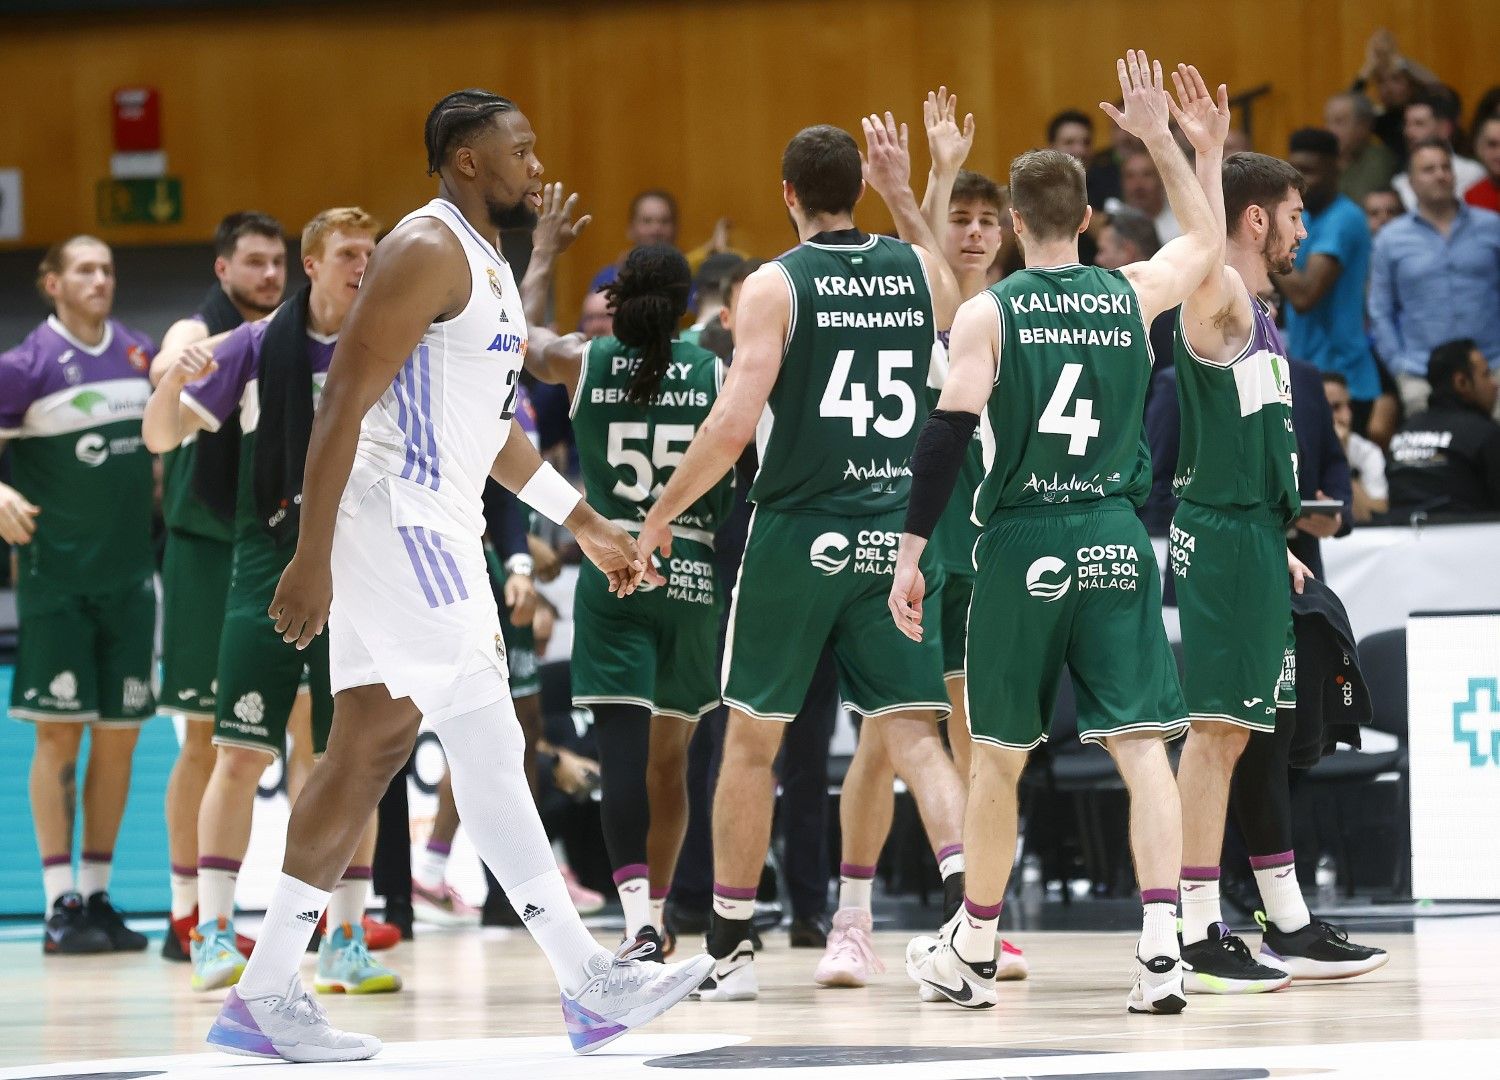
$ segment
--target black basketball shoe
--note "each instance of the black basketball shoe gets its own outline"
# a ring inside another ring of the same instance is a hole
[[[1182,945],[1181,956],[1186,992],[1227,995],[1265,993],[1283,989],[1291,982],[1291,976],[1282,970],[1257,963],[1245,942],[1231,932],[1227,925],[1221,922],[1210,925],[1207,939]]]
[[[129,928],[124,921],[123,914],[113,906],[107,892],[101,891],[91,895],[86,902],[86,915],[90,924],[102,930],[108,939],[113,951],[144,951],[149,944],[146,936]]]
[[[114,951],[111,941],[105,930],[91,922],[84,899],[77,891],[64,894],[54,902],[52,915],[46,921],[43,945],[45,954],[88,954]]]
[[[1349,941],[1347,931],[1314,917],[1307,926],[1290,933],[1281,931],[1260,911],[1255,915],[1264,932],[1259,957],[1267,965],[1286,972],[1295,980],[1335,980],[1359,976],[1383,966],[1390,958],[1383,949],[1358,945]]]

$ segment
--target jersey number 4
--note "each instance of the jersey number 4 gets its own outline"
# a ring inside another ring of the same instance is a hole
[[[872,421],[877,434],[888,439],[900,438],[911,430],[916,416],[916,398],[912,387],[897,377],[898,370],[913,368],[913,352],[907,350],[881,350],[877,351],[878,377],[877,387],[882,403],[894,397],[899,403],[899,411],[894,419],[881,415],[877,417],[875,405],[869,400],[866,383],[850,380],[854,350],[841,350],[836,354],[829,380],[820,402],[820,416],[830,418],[849,418],[854,437],[865,437]]]
[[[628,469],[634,474],[630,484],[622,477],[618,479],[613,490],[614,496],[636,502],[660,496],[666,480],[665,474],[680,463],[695,434],[695,427],[690,424],[660,424],[655,427],[649,458],[644,449],[649,433],[648,423],[640,422],[616,422],[608,425],[606,456],[610,465],[617,470]],[[627,445],[632,442],[641,443],[640,449]]]
[[[1090,440],[1100,434],[1100,423],[1092,414],[1093,399],[1079,398],[1071,415],[1066,410],[1073,398],[1082,370],[1082,364],[1068,363],[1063,366],[1056,386],[1039,420],[1038,429],[1039,433],[1065,435],[1069,437],[1067,452],[1070,456],[1084,456]]]

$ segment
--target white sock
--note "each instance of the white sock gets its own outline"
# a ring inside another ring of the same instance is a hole
[[[574,995],[592,976],[608,969],[611,955],[590,936],[572,904],[532,798],[523,769],[524,737],[508,693],[479,710],[437,721],[434,727],[448,759],[456,804],[473,843],[549,961],[563,993]]]
[[[872,911],[872,896],[874,867],[843,863],[841,867],[838,908],[853,908],[867,912]]]
[[[650,925],[661,934],[665,934],[664,911],[666,896],[651,896],[649,903],[649,913]]]
[[[86,853],[81,857],[78,878],[78,890],[86,899],[97,893],[108,891],[113,859],[109,856],[99,856]]]
[[[327,904],[327,924],[329,932],[344,924],[354,927],[360,927],[368,904],[371,886],[370,871],[368,867],[351,868],[337,884]]]
[[[50,916],[53,907],[58,898],[75,890],[74,872],[71,857],[66,857],[66,861],[60,861],[51,865],[43,864],[43,881],[46,898],[46,914]]]
[[[1294,857],[1290,851],[1284,855],[1252,859],[1252,867],[1267,918],[1281,931],[1291,933],[1310,924],[1310,914],[1301,893],[1296,873]],[[1254,866],[1257,862],[1264,863],[1272,859],[1278,861],[1273,865]]]
[[[196,869],[175,866],[170,876],[171,918],[175,920],[189,917],[198,903],[198,877]]]
[[[752,919],[755,909],[755,890],[750,888],[742,890],[722,887],[716,883],[714,887],[712,905],[714,913],[724,920],[731,922],[748,922]],[[749,896],[735,895],[741,892],[749,892]]]
[[[1207,940],[1209,926],[1223,921],[1220,902],[1220,882],[1217,868],[1185,867],[1179,886],[1182,927],[1181,932],[1183,944]]]
[[[204,861],[200,861],[198,883],[200,924],[222,917],[231,922],[234,918],[234,903],[236,883],[240,864],[236,861],[221,859],[212,860],[223,865],[205,865]]]
[[[961,873],[965,871],[965,861],[962,845],[950,845],[942,849],[938,854],[938,862],[940,877],[945,880],[955,873]]]
[[[452,846],[445,844],[435,844],[430,841],[418,861],[414,869],[414,875],[420,884],[427,888],[435,890],[440,889],[446,879],[446,870]]]
[[[648,869],[641,863],[619,869],[615,875],[615,883],[626,921],[624,935],[627,940],[633,939],[643,926],[651,920],[649,879],[644,872]]]
[[[999,916],[1001,905],[989,908],[972,905],[966,897],[956,921],[952,946],[961,958],[971,963],[982,963],[994,960],[996,954]]]
[[[1168,902],[1148,902],[1143,905],[1143,930],[1138,946],[1138,956],[1146,961],[1162,955],[1176,959],[1181,955],[1177,933],[1177,920],[1174,905]]]
[[[246,998],[284,992],[293,976],[299,971],[303,955],[331,894],[283,873],[279,877],[252,955],[238,983],[239,994]]]

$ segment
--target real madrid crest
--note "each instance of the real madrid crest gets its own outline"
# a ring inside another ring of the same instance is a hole
[[[493,294],[498,299],[503,297],[503,289],[499,278],[496,272],[493,268],[487,268],[488,281]]]
[[[494,641],[497,658],[503,663],[506,661],[507,655],[502,635],[497,633],[494,637]]]

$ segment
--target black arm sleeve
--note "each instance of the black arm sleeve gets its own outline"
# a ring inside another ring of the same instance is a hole
[[[491,543],[503,562],[513,555],[528,553],[526,524],[520,502],[515,495],[489,477],[483,496],[483,511]]]
[[[979,419],[975,413],[953,412],[939,409],[932,412],[920,433],[911,459],[912,485],[904,531],[928,539],[950,499]]]

